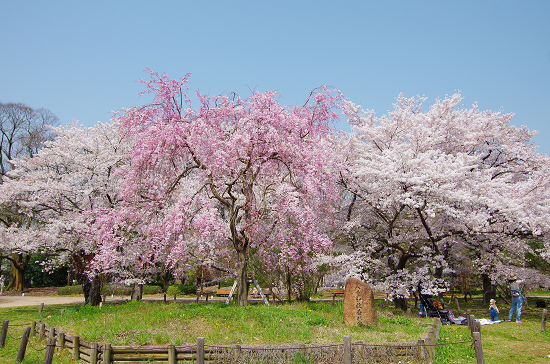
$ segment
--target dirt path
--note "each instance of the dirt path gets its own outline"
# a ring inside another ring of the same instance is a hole
[[[57,296],[57,287],[45,287],[43,288],[29,288],[24,290],[24,295],[20,292],[15,292],[11,291],[5,292],[0,297],[0,308],[8,307],[31,306],[39,306],[42,302],[46,305],[65,304],[83,303],[84,299],[83,295],[77,296]]]
[[[27,296],[29,295],[21,296],[6,296],[2,295],[0,298],[0,308],[10,307],[29,306],[39,306],[42,302],[46,305],[67,304],[80,303],[84,303],[84,298],[77,296]]]

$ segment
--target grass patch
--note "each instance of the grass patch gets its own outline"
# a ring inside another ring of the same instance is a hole
[[[36,307],[9,308],[0,310],[1,319],[10,319],[10,334],[18,338],[24,327],[12,325],[30,325],[30,321],[41,320],[48,325],[61,329],[67,334],[78,335],[84,340],[115,345],[144,345],[148,346],[173,344],[178,345],[194,344],[198,336],[204,337],[207,344],[229,345],[233,344],[254,345],[270,345],[300,343],[312,344],[333,343],[341,343],[346,335],[351,336],[353,341],[376,342],[399,342],[416,341],[427,329],[428,321],[423,319],[400,317],[389,311],[379,312],[379,324],[354,327],[343,326],[343,310],[341,302],[333,306],[322,302],[284,304],[268,307],[262,304],[251,304],[245,308],[217,302],[205,304],[188,303],[134,302],[105,305],[101,308],[81,305],[63,306],[45,306],[42,314],[38,314]],[[19,340],[10,340],[0,352],[1,362],[15,359]],[[29,356],[29,363],[40,362],[36,357]],[[45,340],[32,345],[45,347]],[[56,357],[55,361],[61,363],[65,362]],[[61,308],[66,309],[61,316]]]
[[[204,336],[207,344],[277,345],[304,343],[308,344],[341,343],[343,336],[350,335],[353,341],[374,342],[379,343],[416,341],[425,333],[430,320],[404,317],[400,311],[390,308],[378,310],[379,324],[345,328],[343,324],[343,309],[341,301],[333,306],[325,302],[280,304],[270,307],[253,303],[246,307],[229,306],[220,302],[198,303],[173,302],[168,304],[158,302],[134,302],[104,305],[102,308],[78,305],[45,306],[42,314],[38,314],[38,307],[0,308],[0,320],[10,320],[10,328],[6,347],[0,350],[0,362],[14,362],[23,328],[29,325],[31,321],[40,320],[67,333],[80,336],[85,340],[116,345],[176,345],[195,344],[197,336]],[[550,352],[550,328],[540,333],[542,308],[535,308],[534,300],[530,300],[531,304],[523,310],[522,323],[509,322],[481,327],[482,343],[486,363],[498,363],[511,361],[519,363],[548,363]],[[471,339],[467,326],[451,325],[441,327],[439,344],[450,344],[437,346],[437,355],[434,362],[438,364],[465,363],[475,363],[475,351],[470,347]],[[488,318],[489,312],[480,299],[468,300],[467,304],[460,299],[461,312],[457,311],[453,304],[447,305],[458,317],[468,309],[477,317]],[[24,363],[37,363],[43,361],[44,351],[37,352],[29,348]],[[73,363],[67,350],[55,354],[54,363]],[[506,318],[509,308],[504,302],[498,302],[501,318]],[[31,345],[38,349],[45,347],[45,340],[31,339]],[[61,315],[61,308],[66,311]]]
[[[550,325],[545,331],[541,332],[542,309],[535,306],[536,299],[528,297],[529,305],[523,307],[521,319],[524,323],[516,324],[514,315],[514,322],[506,322],[497,324],[481,326],[481,338],[485,361],[487,363],[502,363],[506,362],[527,363],[549,363],[548,355],[550,355]],[[467,344],[455,345],[442,345],[437,347],[437,355],[434,363],[439,364],[464,363],[476,363],[475,351]],[[439,344],[458,342],[471,340],[471,335],[467,326],[457,325],[451,325],[441,327]],[[489,318],[488,306],[483,305],[481,297],[472,299],[468,299],[468,303],[464,303],[462,299],[459,300],[461,311],[457,312],[455,304],[445,306],[455,312],[455,316],[464,315],[467,309],[478,318]],[[500,310],[499,319],[506,319],[511,306],[498,299],[497,304]]]

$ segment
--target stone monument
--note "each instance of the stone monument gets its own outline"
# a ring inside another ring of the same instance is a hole
[[[375,307],[374,296],[373,292],[369,285],[351,276],[347,281],[345,286],[343,307],[344,323],[347,326],[357,325],[358,323],[376,325],[377,323],[377,315]]]

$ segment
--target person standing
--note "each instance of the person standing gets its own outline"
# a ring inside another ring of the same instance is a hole
[[[523,280],[519,280],[515,273],[511,273],[508,281],[511,290],[512,298],[512,305],[508,317],[508,321],[512,321],[514,310],[516,313],[516,323],[522,323],[521,318],[521,312],[524,300],[524,298],[520,291],[519,284],[523,282]]]

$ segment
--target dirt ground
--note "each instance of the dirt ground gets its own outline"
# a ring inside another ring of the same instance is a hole
[[[24,290],[23,293],[10,291],[4,292],[0,297],[0,308],[8,307],[31,306],[39,306],[42,302],[46,305],[63,304],[67,304],[84,302],[84,298],[83,295],[77,296],[57,296],[57,287],[46,287],[44,288],[29,288]]]
[[[25,296],[57,296],[57,293],[58,287],[45,287],[41,288],[27,288],[23,291],[25,294]],[[21,296],[21,292],[17,291],[8,291],[3,293],[2,297],[3,296]]]

